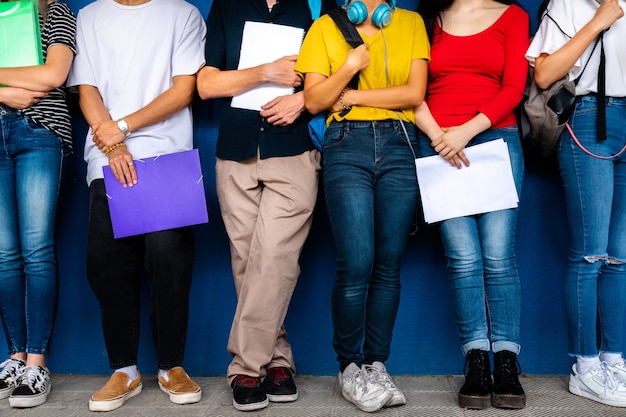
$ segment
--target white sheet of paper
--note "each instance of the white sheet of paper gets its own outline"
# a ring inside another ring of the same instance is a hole
[[[507,145],[501,138],[485,143],[469,147],[463,150],[470,161],[470,166],[459,169],[452,166],[449,162],[439,155],[415,159],[416,167],[425,220],[428,224],[452,218],[483,213],[517,207],[518,199],[512,172]]]
[[[245,69],[274,61],[285,56],[298,55],[303,39],[304,33],[303,29],[283,25],[246,21],[244,27],[239,64],[238,69]],[[262,106],[277,97],[294,93],[292,88],[269,83],[265,83],[233,97],[231,107],[260,111]]]

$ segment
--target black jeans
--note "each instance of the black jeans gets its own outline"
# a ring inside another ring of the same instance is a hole
[[[144,271],[151,283],[151,310],[152,336],[157,355],[157,365],[159,369],[169,369],[176,366],[182,366],[186,338],[189,308],[189,299],[194,253],[194,241],[191,227],[174,229],[118,239],[114,239],[107,200],[103,180],[94,180],[90,187],[90,196],[87,261],[87,276],[91,287],[100,304],[103,330],[110,366],[114,369],[137,364],[137,357],[139,336],[140,300],[140,285]]]

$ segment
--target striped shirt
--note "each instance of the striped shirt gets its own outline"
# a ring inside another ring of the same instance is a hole
[[[36,123],[60,136],[66,148],[71,150],[72,142],[71,120],[66,100],[67,96],[67,90],[64,86],[51,91],[37,103],[23,110],[26,115]],[[74,15],[66,4],[55,1],[49,5],[49,12],[45,24],[41,15],[39,17],[41,32],[43,56],[45,61],[47,57],[48,50],[51,46],[60,44],[66,46],[76,53],[75,36],[76,20]]]

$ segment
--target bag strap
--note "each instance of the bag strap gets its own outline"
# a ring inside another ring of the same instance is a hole
[[[597,128],[596,126],[598,140],[604,140],[607,138],[606,131],[606,115],[605,100],[606,96],[605,91],[605,67],[606,63],[603,42],[604,31],[602,31],[597,38],[595,42],[592,50],[581,72],[573,81],[575,86],[576,86],[587,67],[599,43],[600,45],[600,62],[598,71],[597,86]],[[560,26],[556,20],[546,12],[543,17],[546,17],[550,19],[564,35],[571,39],[571,36],[566,33]],[[568,129],[583,151],[593,156],[600,157],[589,152],[579,143],[571,131],[571,127],[567,124]],[[622,153],[620,153],[608,158],[609,159],[617,156]]]
[[[363,44],[364,42],[354,25],[348,18],[345,9],[341,7],[336,7],[327,13],[331,17],[342,33],[347,43],[353,48],[355,48]],[[359,72],[357,72],[349,82],[347,87],[354,89],[358,89]]]

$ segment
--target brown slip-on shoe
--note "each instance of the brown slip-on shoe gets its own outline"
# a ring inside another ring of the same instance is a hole
[[[89,402],[89,411],[112,411],[122,406],[126,400],[138,394],[142,391],[142,384],[139,372],[137,378],[129,384],[129,376],[123,372],[114,372],[106,384],[100,390],[93,394]]]
[[[175,367],[167,371],[168,381],[167,381],[159,375],[158,380],[159,386],[162,391],[169,395],[170,401],[177,404],[189,404],[199,402],[202,394],[201,389],[187,374],[182,367]]]

